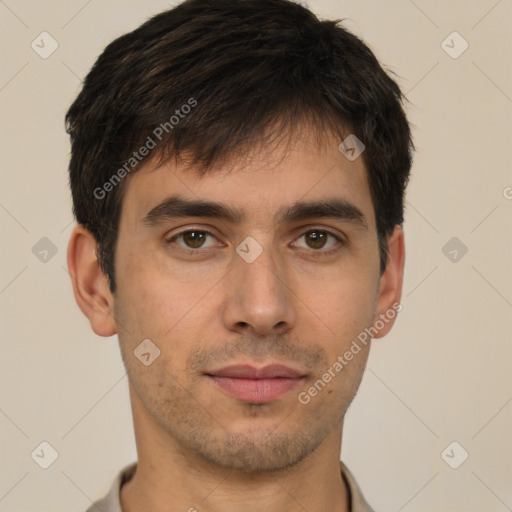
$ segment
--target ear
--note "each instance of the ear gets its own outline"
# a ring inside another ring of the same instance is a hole
[[[394,323],[397,312],[402,309],[400,302],[402,291],[405,256],[404,231],[399,225],[396,225],[393,233],[388,240],[388,260],[386,268],[381,277],[374,324],[380,320],[377,325],[385,324],[383,328],[379,328],[377,334],[373,337],[378,338],[385,336],[391,329]]]
[[[113,312],[113,297],[110,291],[107,277],[102,271],[96,256],[97,242],[93,234],[81,225],[77,225],[73,230],[68,244],[67,257],[67,263],[72,282],[75,299],[80,309],[89,320],[93,331],[98,335],[108,337],[116,333],[116,327]]]

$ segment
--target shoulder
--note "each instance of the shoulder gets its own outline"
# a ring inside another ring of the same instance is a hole
[[[374,512],[364,497],[361,490],[358,485],[353,475],[345,465],[344,463],[340,461],[341,474],[345,482],[350,495],[350,507],[349,512]]]
[[[108,494],[103,498],[95,502],[88,508],[86,512],[98,512],[99,509],[103,512],[122,512],[120,501],[120,492],[122,485],[132,478],[135,473],[138,464],[135,462],[127,466],[126,466],[119,472],[110,488]]]

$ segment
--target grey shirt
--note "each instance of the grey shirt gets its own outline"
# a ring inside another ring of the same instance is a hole
[[[132,478],[136,470],[137,464],[132,463],[121,470],[114,481],[106,497],[96,502],[88,508],[86,512],[122,512],[120,501],[120,493],[122,485]],[[346,484],[349,495],[349,512],[373,512],[373,510],[368,504],[364,498],[353,476],[345,465],[340,461],[341,474]]]

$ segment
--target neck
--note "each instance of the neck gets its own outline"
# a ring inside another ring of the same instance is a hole
[[[319,512],[327,509],[337,512],[348,512],[348,492],[341,476],[339,457],[341,446],[342,420],[338,425],[318,447],[303,460],[291,467],[273,472],[246,472],[220,466],[207,461],[199,454],[193,453],[164,431],[141,409],[142,405],[131,393],[138,458],[137,470],[133,478],[121,488],[121,503],[123,512],[133,512],[144,510],[159,512],[174,510],[205,512],[215,511],[234,512],[242,508],[246,512],[259,512],[263,510],[271,512]]]

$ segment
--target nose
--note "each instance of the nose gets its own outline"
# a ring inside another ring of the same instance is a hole
[[[277,265],[270,250],[264,249],[254,262],[249,263],[235,254],[235,268],[229,273],[226,297],[222,313],[224,325],[229,330],[241,333],[251,332],[255,335],[283,334],[292,329],[296,322],[296,316],[295,297],[289,285],[289,280],[282,261]]]

